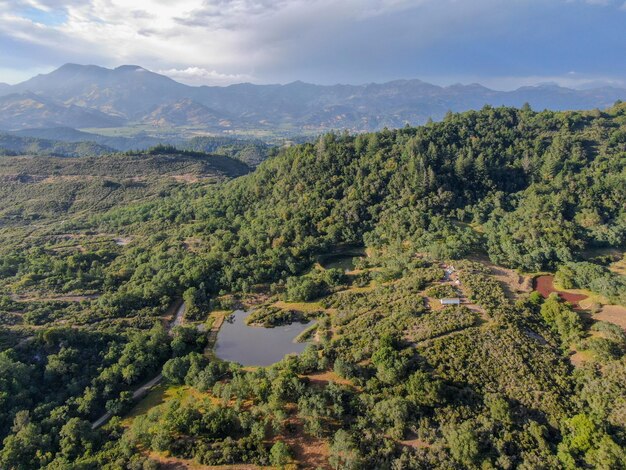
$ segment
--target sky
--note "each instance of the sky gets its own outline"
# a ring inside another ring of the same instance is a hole
[[[355,84],[414,78],[442,85],[477,82],[496,89],[507,89],[547,82],[578,88],[606,84],[626,87],[626,0],[0,0],[0,82],[16,83],[69,62],[113,67],[125,64],[139,65],[191,85],[224,85],[243,82],[264,83],[285,83],[297,80],[322,84],[346,83]]]

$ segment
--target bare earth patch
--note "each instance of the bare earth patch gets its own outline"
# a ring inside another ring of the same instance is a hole
[[[574,309],[580,308],[579,303],[580,302],[588,298],[588,296],[583,294],[577,293],[570,291],[558,291],[554,285],[554,276],[550,275],[544,275],[536,277],[535,281],[535,288],[545,299],[553,292],[557,293],[562,299],[571,304]]]
[[[309,379],[311,383],[315,385],[326,386],[330,382],[334,382],[338,384],[343,385],[352,386],[352,383],[348,380],[341,377],[332,371],[327,371],[323,372],[320,372],[303,376]]]
[[[515,301],[519,294],[531,292],[533,287],[532,284],[532,277],[527,275],[522,275],[514,270],[502,267],[494,264],[485,256],[474,256],[469,258],[487,266],[490,270],[490,273],[495,279],[501,283],[508,298]]]
[[[428,443],[420,439],[417,435],[413,434],[409,436],[408,437],[408,438],[399,442],[399,445],[400,444],[407,447],[418,449],[419,448],[427,448],[432,446]]]
[[[599,313],[593,315],[593,319],[601,321],[609,322],[617,325],[626,330],[626,307],[617,305],[606,305],[601,308]]]
[[[188,237],[183,241],[183,245],[187,251],[193,252],[197,252],[200,250],[202,243],[202,239],[197,237]]]
[[[249,470],[255,470],[269,467],[262,467],[254,465],[237,465],[211,466],[201,465],[191,460],[175,458],[176,457],[167,457],[157,453],[152,452],[148,455],[151,459],[159,463],[159,468],[169,470]]]
[[[297,468],[308,469],[331,469],[328,463],[329,449],[329,445],[325,440],[313,437],[305,433],[302,423],[297,418],[291,418],[290,423],[294,431],[287,435],[279,438],[288,445],[292,453],[293,458],[298,464]]]
[[[116,245],[121,246],[125,246],[129,244],[132,240],[132,238],[128,237],[120,237],[112,239]]]
[[[432,311],[438,311],[443,309],[444,307],[445,306],[441,304],[440,299],[435,298],[433,297],[429,297],[422,293],[425,299],[426,303],[426,307],[427,307]]]
[[[199,181],[198,175],[190,174],[181,174],[179,175],[172,175],[172,178],[176,181],[180,183],[195,183]]]
[[[14,295],[11,296],[14,301],[21,302],[79,302],[93,300],[98,298],[100,294],[92,294],[90,295],[69,295],[65,296],[61,295],[59,296],[37,297],[24,296]]]
[[[307,313],[312,312],[321,311],[325,309],[317,302],[294,302],[276,301],[273,305],[281,309],[288,310],[294,310]]]
[[[584,363],[593,361],[592,355],[587,351],[576,351],[569,357],[570,361],[575,367],[579,367],[580,366]]]

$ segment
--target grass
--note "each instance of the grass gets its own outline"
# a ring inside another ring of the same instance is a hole
[[[125,426],[130,426],[136,417],[146,414],[153,408],[173,399],[181,400],[183,403],[190,400],[199,400],[207,398],[214,398],[209,395],[205,394],[185,385],[172,385],[163,383],[153,388],[143,399],[138,402],[124,418],[122,422]]]
[[[308,313],[325,310],[319,302],[296,302],[276,301],[273,305],[281,309],[288,310],[294,310],[302,312]]]
[[[313,336],[317,330],[318,325],[317,324],[313,324],[298,335],[294,340],[295,342],[300,343],[306,342],[310,340]]]
[[[184,386],[175,386],[162,383],[151,390],[144,398],[139,401],[123,419],[123,424],[128,426],[132,424],[133,419],[141,415],[145,414],[151,409],[171,399],[180,397],[183,391]]]
[[[611,303],[607,298],[601,295],[589,290],[585,289],[564,289],[554,278],[553,284],[556,291],[574,294],[579,295],[584,295],[588,297],[578,302],[578,305],[583,309],[589,309],[594,305],[592,304],[606,305]]]
[[[209,314],[209,315],[204,323],[206,326],[206,331],[210,331],[216,319],[216,317],[213,313]]]

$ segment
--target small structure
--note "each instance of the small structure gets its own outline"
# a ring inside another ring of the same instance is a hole
[[[460,298],[442,298],[441,297],[440,302],[442,305],[459,305],[462,303],[461,302]]]

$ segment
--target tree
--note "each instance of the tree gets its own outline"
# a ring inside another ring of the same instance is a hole
[[[291,457],[289,447],[285,443],[281,441],[277,441],[272,447],[270,451],[270,462],[272,466],[277,467],[282,469],[289,462]]]
[[[409,400],[416,405],[433,407],[439,403],[441,398],[441,392],[442,386],[440,381],[432,378],[426,373],[422,371],[417,371],[409,377],[406,383],[406,387]]]
[[[330,449],[329,463],[336,470],[353,470],[359,468],[360,460],[360,455],[358,449],[353,440],[351,435],[347,431],[340,429],[335,434]]]
[[[393,437],[400,440],[404,434],[406,426],[406,422],[409,416],[409,407],[406,399],[399,397],[394,397],[389,399],[378,402],[374,407],[372,413],[372,417],[378,426],[387,432]]]
[[[201,320],[207,315],[210,309],[210,300],[207,294],[206,288],[204,283],[200,283],[199,287],[189,287],[183,294],[183,298],[186,307],[185,318],[189,320]]]
[[[120,394],[119,398],[107,401],[105,407],[107,411],[114,415],[120,415],[130,409],[133,403],[133,396],[132,392],[128,391],[124,391]]]
[[[4,439],[2,450],[0,452],[0,468],[14,469],[18,470],[43,467],[50,457],[47,452],[50,445],[50,441],[49,437],[42,434],[40,428],[30,420],[29,412],[24,410],[17,413],[12,430],[14,432]]]
[[[474,430],[474,424],[468,420],[459,425],[450,427],[446,430],[444,430],[444,434],[453,458],[463,465],[469,467],[475,464],[479,454],[478,441],[477,436]]]
[[[556,293],[552,293],[546,300],[541,307],[541,314],[544,320],[554,331],[558,333],[565,345],[568,345],[580,338],[582,334],[582,325],[579,316],[567,305],[563,303]]]
[[[74,460],[84,454],[90,454],[93,449],[95,436],[90,423],[79,418],[72,418],[61,428],[60,435],[60,450],[63,455],[70,460]]]
[[[395,383],[403,377],[406,369],[407,361],[405,357],[401,356],[399,352],[394,347],[393,340],[387,336],[387,338],[383,337],[381,340],[381,345],[372,356],[372,361],[376,367],[377,371],[377,375],[380,380],[386,383]]]
[[[177,357],[169,360],[164,364],[162,372],[164,378],[173,384],[180,384],[184,383],[185,378],[188,372],[190,365],[189,357],[187,355],[183,357]]]

